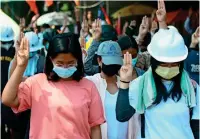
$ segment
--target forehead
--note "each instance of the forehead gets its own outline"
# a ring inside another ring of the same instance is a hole
[[[59,61],[64,63],[68,63],[74,61],[76,61],[76,58],[70,53],[65,53],[67,54],[64,53],[60,53],[62,54],[58,54],[54,59],[53,57],[53,61],[58,62]]]
[[[128,48],[130,49],[123,50],[122,53],[125,54],[126,52],[133,53],[137,53],[137,50],[134,48]]]

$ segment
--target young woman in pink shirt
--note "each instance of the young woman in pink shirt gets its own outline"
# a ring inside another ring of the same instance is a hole
[[[30,133],[29,136],[30,139],[95,139],[101,139],[100,125],[105,122],[102,105],[98,92],[94,84],[90,81],[82,77],[84,75],[80,44],[78,42],[78,37],[71,33],[66,34],[61,34],[54,37],[50,44],[46,60],[45,73],[36,75],[27,79],[25,82],[22,82],[22,77],[27,65],[29,56],[29,46],[26,38],[23,39],[20,48],[17,53],[17,66],[11,76],[3,92],[2,98],[2,102],[6,105],[12,108],[15,113],[19,113],[28,109],[31,109]]]

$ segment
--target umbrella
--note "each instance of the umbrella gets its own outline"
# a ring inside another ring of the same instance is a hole
[[[14,32],[14,39],[16,40],[20,33],[20,28],[18,24],[11,18],[2,11],[2,9],[0,9],[0,18],[2,22],[0,24],[11,26]]]
[[[37,21],[37,25],[40,26],[46,23],[46,24],[53,25],[63,25],[64,23],[64,19],[68,18],[67,19],[67,24],[65,25],[69,25],[74,23],[74,22],[73,18],[69,17],[69,12],[51,12],[53,13],[48,13],[43,15],[39,17]]]
[[[123,8],[119,10],[113,14],[112,15],[112,16],[114,19],[118,18],[119,14],[121,17],[125,17],[135,15],[142,15],[151,14],[155,9],[156,11],[156,9],[149,6],[144,5],[140,4],[133,4],[135,5],[131,5]]]

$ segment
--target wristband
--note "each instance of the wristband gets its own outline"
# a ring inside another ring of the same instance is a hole
[[[120,82],[124,83],[128,83],[126,84],[130,83],[130,81],[126,82],[128,81],[124,81],[120,80]]]

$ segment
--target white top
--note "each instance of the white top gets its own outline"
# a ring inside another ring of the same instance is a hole
[[[122,122],[124,123],[117,121],[116,116],[116,104],[117,100],[118,92],[114,94],[111,94],[107,91],[106,90],[105,103],[104,101],[105,111],[106,119],[108,127],[107,134],[108,132],[108,139],[127,139],[128,129],[128,122]]]
[[[194,138],[190,125],[190,110],[187,105],[185,96],[183,95],[181,99],[177,102],[174,101],[171,97],[167,99],[167,101],[162,100],[157,106],[153,106],[145,110],[145,139],[194,139]],[[197,101],[197,106],[193,108],[193,114],[192,118],[195,119],[199,119],[199,113],[197,109],[199,109],[199,101]],[[169,81],[164,81],[163,83],[167,89],[168,92],[173,86],[173,82]],[[197,96],[199,96],[199,91],[197,91]],[[139,132],[138,139],[140,139],[140,134]]]

